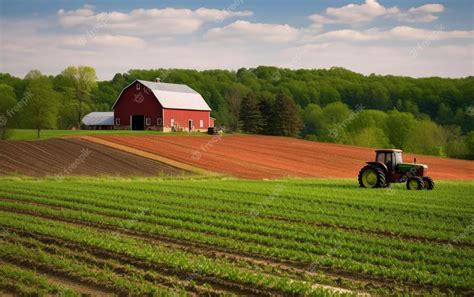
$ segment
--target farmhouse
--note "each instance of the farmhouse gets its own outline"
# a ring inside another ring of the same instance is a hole
[[[140,80],[136,80],[132,83],[123,89],[113,106],[113,113],[108,113],[108,119],[107,123],[113,125],[113,129],[150,130],[156,130],[165,132],[178,131],[199,131],[203,132],[207,131],[209,127],[214,127],[214,120],[210,115],[210,108],[201,95],[188,86],[181,84],[162,83],[158,78],[155,82]],[[98,127],[97,122],[89,121],[88,125],[85,121],[91,114],[83,118],[83,123],[91,128]],[[106,127],[99,126],[103,129]]]

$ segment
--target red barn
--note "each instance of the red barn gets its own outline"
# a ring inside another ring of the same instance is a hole
[[[150,130],[157,130],[166,132],[175,131],[200,131],[205,132],[210,127],[214,127],[214,120],[210,115],[210,108],[201,95],[186,85],[159,82],[158,78],[156,82],[137,80],[123,89],[113,106],[113,116],[114,129]]]

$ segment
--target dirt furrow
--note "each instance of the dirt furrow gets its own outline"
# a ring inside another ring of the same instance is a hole
[[[234,262],[244,261],[250,264],[265,267],[270,267],[279,271],[297,276],[297,278],[302,278],[306,275],[318,277],[318,272],[324,272],[325,275],[331,278],[337,283],[349,282],[361,287],[367,286],[370,288],[390,288],[394,286],[394,281],[383,277],[373,276],[345,270],[289,260],[253,253],[233,250],[226,248],[208,245],[192,241],[178,239],[156,234],[146,233],[134,230],[120,228],[113,226],[88,222],[80,221],[72,219],[46,216],[39,214],[11,209],[9,211],[34,215],[48,219],[62,221],[70,224],[95,228],[101,230],[110,231],[129,236],[148,242],[158,244],[172,248],[189,252],[195,254],[217,259],[224,258]],[[428,290],[433,287],[414,283],[405,282],[402,286],[409,287],[412,291]],[[348,288],[337,288],[343,290]]]
[[[107,267],[107,269],[126,278],[130,275],[139,275],[145,280],[152,283],[172,289],[179,287],[185,289],[188,293],[192,293],[196,295],[219,296],[229,292],[216,290],[207,286],[199,286],[195,281],[194,283],[191,279],[187,280],[171,279],[169,276],[160,274],[156,271],[153,272],[131,267],[128,265],[123,265],[115,260],[98,258],[93,255],[86,250],[77,251],[54,243],[50,244],[46,244],[38,240],[13,237],[4,237],[3,239],[6,241],[19,244],[29,248],[39,248],[49,254],[71,258],[78,260],[82,263],[87,263],[99,267]]]
[[[284,294],[275,289],[262,289],[250,287],[246,284],[242,284],[237,282],[204,275],[195,272],[185,271],[180,271],[162,264],[154,264],[135,257],[111,252],[97,247],[89,246],[85,244],[75,242],[27,231],[22,229],[7,227],[6,229],[21,236],[30,237],[40,241],[44,243],[57,245],[80,251],[85,251],[99,258],[116,260],[123,264],[127,264],[132,265],[139,269],[146,270],[151,270],[160,274],[173,277],[177,277],[183,280],[191,280],[203,285],[207,283],[211,285],[213,289],[233,294],[261,296],[278,296]]]
[[[189,172],[158,161],[145,158],[126,152],[91,142],[73,138],[66,139],[51,139],[36,141],[0,141],[0,175],[17,174],[41,177],[53,175],[78,175],[99,176],[103,175],[120,176],[142,176],[177,175],[189,174]]]
[[[82,278],[67,271],[55,268],[54,266],[19,257],[8,256],[6,257],[1,257],[1,260],[15,266],[29,270],[34,270],[38,273],[47,278],[50,283],[63,286],[63,287],[70,288],[83,294],[95,296],[102,296],[116,294],[124,297],[128,292],[109,286],[111,285],[100,283],[88,278]]]

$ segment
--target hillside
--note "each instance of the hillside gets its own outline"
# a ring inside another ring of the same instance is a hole
[[[160,69],[142,70],[138,69],[116,74],[111,81],[90,81],[90,89],[75,88],[79,84],[64,71],[56,76],[45,76],[33,71],[23,79],[0,73],[0,92],[6,103],[0,107],[0,114],[9,114],[6,128],[16,128],[27,129],[36,128],[32,119],[35,113],[31,101],[53,101],[55,107],[50,110],[49,120],[40,129],[69,129],[79,126],[80,119],[89,111],[109,111],[122,90],[136,79],[153,81],[159,76],[163,82],[185,84],[200,93],[212,110],[212,115],[216,120],[217,126],[224,126],[227,130],[270,135],[294,136],[327,142],[374,147],[393,145],[410,152],[464,159],[473,159],[474,123],[473,77],[453,79],[436,77],[416,78],[387,75],[364,75],[342,68],[293,70],[274,67],[259,66],[251,69],[241,68],[237,71],[219,70]],[[20,112],[8,112],[29,101]],[[81,110],[74,109],[79,103],[77,98],[81,98]],[[88,71],[95,75],[95,69],[86,66]],[[9,137],[8,132],[4,135],[0,128],[0,137]],[[423,136],[424,142],[415,141]]]

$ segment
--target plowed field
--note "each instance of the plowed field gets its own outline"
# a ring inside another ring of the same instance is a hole
[[[0,141],[0,176],[15,174],[40,177],[47,176],[61,176],[78,175],[97,176],[101,175],[124,176],[157,176],[161,174],[166,175],[176,175],[183,174],[184,171],[163,163],[158,162],[104,146],[89,142],[77,139],[50,139],[39,141]]]
[[[96,136],[99,138],[138,149],[201,168],[238,177],[254,179],[288,177],[314,177],[355,178],[365,161],[374,160],[374,149],[342,145],[314,142],[282,137],[256,136],[223,136],[205,137],[171,136]],[[413,162],[413,157],[417,157],[417,162],[427,164],[429,168],[429,175],[436,179],[461,179],[470,180],[474,179],[474,161],[460,160],[420,155],[404,154],[405,162]]]

